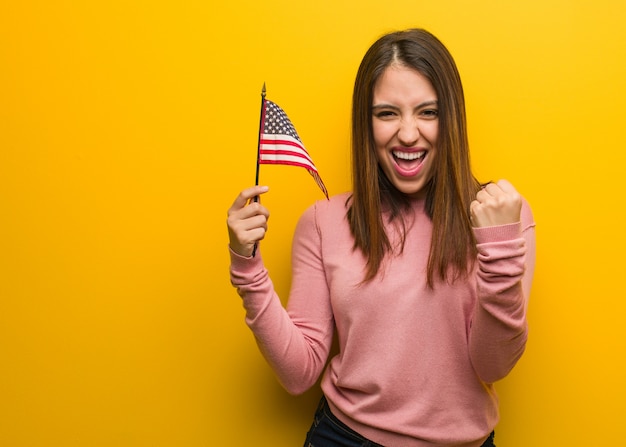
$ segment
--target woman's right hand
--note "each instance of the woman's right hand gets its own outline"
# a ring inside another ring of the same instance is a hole
[[[256,243],[264,238],[268,228],[267,223],[269,216],[269,211],[257,201],[251,200],[267,192],[269,188],[265,186],[255,186],[244,190],[239,194],[228,211],[227,225],[229,233],[230,247],[233,251],[241,256],[248,257],[252,256]]]

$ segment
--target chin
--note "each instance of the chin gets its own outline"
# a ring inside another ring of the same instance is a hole
[[[416,186],[410,187],[412,186],[405,185],[401,186],[395,185],[397,190],[401,193],[410,197],[415,198],[419,198],[423,197],[426,193],[426,189],[425,185]]]

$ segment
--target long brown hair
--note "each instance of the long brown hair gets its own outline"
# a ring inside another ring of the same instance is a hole
[[[368,259],[365,281],[371,280],[378,273],[385,255],[393,249],[385,231],[382,212],[383,206],[390,211],[390,220],[398,222],[404,235],[407,229],[402,212],[409,207],[408,197],[396,189],[387,178],[378,164],[372,127],[372,107],[374,86],[387,67],[394,63],[414,69],[430,81],[437,95],[439,109],[437,151],[433,169],[433,176],[426,186],[426,211],[433,223],[433,229],[427,271],[427,283],[432,289],[436,280],[453,281],[466,274],[476,254],[475,242],[469,217],[469,206],[481,186],[471,172],[463,89],[454,60],[443,44],[429,32],[419,29],[412,29],[384,35],[373,44],[366,53],[357,72],[353,95],[352,120],[352,151],[353,189],[348,212],[350,228],[355,240],[354,247],[361,250]]]

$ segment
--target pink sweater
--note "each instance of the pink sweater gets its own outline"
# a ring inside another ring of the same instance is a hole
[[[231,279],[243,299],[247,323],[253,332],[263,354],[286,389],[295,395],[311,388],[325,368],[321,384],[333,413],[348,426],[377,443],[391,447],[480,446],[498,421],[498,402],[493,383],[506,376],[523,353],[527,337],[526,309],[534,266],[534,222],[529,206],[524,202],[520,224],[474,229],[479,253],[475,269],[468,278],[452,284],[437,284],[433,291],[427,287],[425,274],[433,225],[425,213],[423,200],[414,202],[415,219],[408,232],[403,253],[387,257],[377,278],[361,285],[366,261],[361,253],[353,250],[353,241],[346,217],[347,194],[314,204],[302,215],[295,232],[292,257],[293,278],[287,309],[282,306],[260,256],[246,259],[231,252]],[[335,329],[340,352],[327,363]],[[388,233],[392,241],[397,235],[390,225]]]

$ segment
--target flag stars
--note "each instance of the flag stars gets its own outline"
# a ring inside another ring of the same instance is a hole
[[[266,101],[266,117],[264,129],[264,132],[268,134],[286,134],[300,141],[300,139],[295,129],[283,110],[271,101]]]

